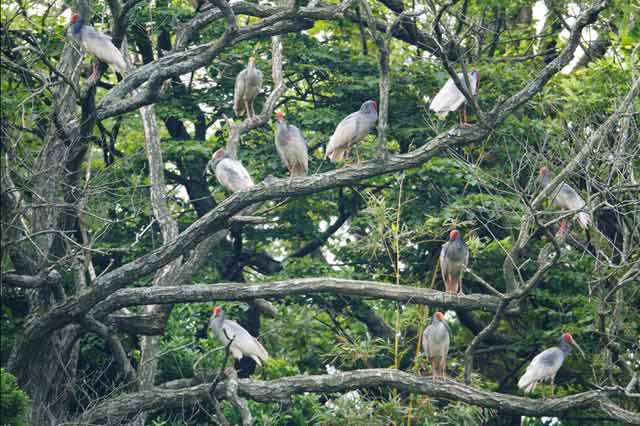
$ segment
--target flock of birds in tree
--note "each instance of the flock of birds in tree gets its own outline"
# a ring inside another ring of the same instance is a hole
[[[360,109],[344,118],[337,126],[327,145],[325,158],[334,163],[347,159],[352,149],[369,134],[377,121],[377,102],[370,100],[363,103]],[[233,358],[251,357],[260,367],[268,357],[267,351],[259,341],[235,321],[227,320],[221,307],[215,307],[208,326],[220,342],[228,346]],[[574,345],[584,357],[584,353],[568,332],[561,336],[558,345],[545,350],[533,358],[517,385],[527,394],[534,390],[537,384],[546,380],[550,382],[552,395],[555,376]],[[276,150],[289,172],[291,178],[305,176],[308,171],[308,156],[306,140],[301,130],[286,121],[282,112],[277,110],[275,141]],[[84,19],[77,13],[71,17],[70,32],[84,50],[123,75],[129,69],[121,53],[106,35],[85,24]],[[439,263],[447,294],[462,294],[462,278],[469,261],[469,251],[458,230],[451,230],[449,241],[442,246]],[[422,338],[423,354],[430,361],[433,379],[446,378],[446,363],[450,341],[450,330],[442,312],[436,312],[432,318],[432,323],[424,330]],[[234,100],[234,111],[237,116],[246,115],[249,120],[255,120],[254,101],[261,90],[263,78],[262,73],[256,66],[255,57],[250,57],[246,68],[239,73],[235,81]],[[254,185],[251,175],[239,161],[220,148],[214,153],[211,165],[219,184],[233,192],[245,190]],[[450,78],[430,103],[430,108],[441,118],[454,111],[459,111],[460,127],[468,127],[466,108],[466,98]],[[576,211],[579,224],[586,229],[592,224],[589,214],[582,211],[587,204],[576,191],[566,183],[561,183],[552,195],[553,204],[561,210]],[[468,82],[471,87],[470,93],[475,96],[478,91],[480,75],[475,70],[468,73]],[[542,185],[547,187],[553,178],[552,172],[543,166],[539,173]],[[462,73],[457,76],[467,90],[467,83]],[[89,80],[94,81],[97,76],[95,67]]]

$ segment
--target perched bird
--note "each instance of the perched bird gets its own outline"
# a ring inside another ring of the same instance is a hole
[[[533,358],[531,362],[528,366],[524,375],[519,379],[518,386],[520,389],[524,389],[525,395],[533,391],[538,382],[542,383],[545,379],[551,383],[551,393],[553,396],[554,382],[555,376],[562,365],[566,356],[569,355],[572,349],[571,345],[577,348],[583,357],[585,357],[584,353],[580,347],[573,339],[571,334],[565,332],[560,339],[558,346],[552,347],[545,350]],[[544,386],[543,388],[543,398],[544,396]]]
[[[246,169],[239,161],[232,158],[227,154],[223,148],[219,148],[215,153],[212,160],[211,167],[214,169],[215,175],[219,183],[230,191],[235,192],[252,187],[254,183],[251,177]]]
[[[459,111],[460,127],[468,127],[471,125],[467,123],[467,117],[466,106],[467,100],[463,93],[458,88],[450,77],[448,80],[432,100],[429,108],[437,114],[439,118],[443,119],[449,112],[455,111]],[[475,70],[468,73],[469,82],[471,87],[470,93],[475,96],[478,92],[480,76],[479,71]],[[466,89],[467,87],[463,73],[457,73],[458,77]],[[459,110],[463,106],[461,115]]]
[[[235,83],[234,100],[234,111],[237,117],[246,114],[249,119],[255,117],[255,113],[253,107],[254,100],[262,88],[263,76],[262,72],[256,68],[256,62],[255,57],[250,57],[246,68],[237,75]]]
[[[450,294],[463,294],[462,285],[462,280],[463,274],[468,264],[469,258],[469,251],[466,245],[462,239],[458,230],[451,230],[449,241],[442,245],[439,261],[443,279],[445,284],[446,292]]]
[[[225,315],[220,307],[214,307],[212,316],[209,321],[209,327],[218,340],[226,346],[231,341],[229,348],[233,357],[239,360],[246,356],[252,358],[260,367],[269,356],[266,350],[259,341],[240,325],[234,321],[225,319]]]
[[[449,348],[450,338],[450,331],[447,324],[444,320],[444,315],[440,312],[436,312],[432,318],[432,323],[426,327],[423,333],[422,343],[424,353],[431,362],[432,372],[432,378],[435,379],[438,377],[446,377],[446,361]]]
[[[307,144],[303,134],[298,128],[290,124],[285,121],[283,112],[279,111],[276,114],[277,125],[275,137],[275,143],[278,154],[289,171],[291,177],[298,176],[305,176],[308,170],[308,161]]]
[[[362,104],[360,110],[349,115],[339,123],[330,139],[326,149],[325,158],[329,158],[332,163],[342,160],[351,149],[354,146],[367,136],[375,124],[378,118],[377,109],[377,102],[370,100]]]
[[[563,182],[558,187],[552,195],[554,205],[560,209],[570,211],[581,210],[585,208],[586,204],[582,197],[569,185]],[[547,188],[554,176],[552,172],[546,167],[544,166],[540,168],[539,174],[543,187]],[[578,222],[583,229],[587,229],[591,224],[591,217],[587,212],[581,211],[577,213]]]
[[[110,37],[85,24],[84,18],[78,14],[73,14],[71,18],[71,34],[79,43],[84,50],[110,66],[116,71],[123,75],[127,70],[127,66],[123,56],[112,42]],[[96,78],[97,70],[95,66],[90,77],[91,81]]]

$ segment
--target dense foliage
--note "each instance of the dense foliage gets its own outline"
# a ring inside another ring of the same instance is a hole
[[[509,293],[504,264],[532,200],[539,191],[538,169],[544,165],[558,173],[579,151],[583,144],[619,105],[637,74],[640,29],[637,6],[618,0],[602,13],[594,28],[599,38],[583,38],[584,47],[606,42],[604,52],[594,50],[555,77],[484,140],[452,148],[417,167],[306,196],[265,202],[255,215],[266,218],[265,224],[234,226],[192,277],[193,283],[268,282],[295,278],[328,276],[444,290],[436,260],[451,228],[460,230],[471,253],[470,269],[501,293]],[[637,178],[639,164],[637,98],[635,114],[629,114],[566,180],[592,205],[595,227],[585,231],[573,221],[556,264],[521,302],[518,313],[509,313],[500,321],[496,331],[477,348],[471,386],[518,395],[517,380],[530,360],[568,330],[587,353],[586,360],[571,354],[556,378],[558,397],[606,386],[625,386],[640,369],[640,289],[637,271],[640,264],[640,207]],[[217,373],[226,353],[207,329],[212,303],[221,304],[227,315],[258,335],[271,356],[263,368],[236,362],[241,376],[269,380],[304,374],[327,374],[365,368],[395,368],[428,377],[430,364],[419,355],[421,334],[437,307],[325,294],[274,299],[275,317],[267,317],[252,303],[237,302],[175,304],[160,338],[156,384]],[[59,192],[66,206],[81,204],[76,218],[69,210],[58,219],[56,238],[37,272],[55,269],[61,274],[62,291],[70,296],[96,278],[163,246],[163,237],[153,211],[144,130],[137,111],[98,120],[77,172],[80,185]],[[24,207],[18,220],[3,213],[2,272],[22,271],[12,251],[20,237],[8,228],[30,225],[28,217],[39,209],[38,172],[51,131],[51,116],[55,101],[49,88],[19,66],[47,76],[51,84],[63,84],[50,68],[56,66],[66,43],[70,4],[8,1],[2,4],[2,105],[3,210],[9,210],[6,191],[19,193]],[[159,122],[169,210],[182,232],[230,195],[205,170],[212,153],[227,143],[235,77],[252,54],[265,74],[265,87],[256,104],[257,112],[272,89],[270,37],[258,37],[230,46],[205,67],[169,80],[154,106]],[[337,123],[364,101],[378,98],[378,51],[356,4],[342,21],[316,21],[311,29],[283,35],[285,92],[277,104],[290,122],[303,130],[309,145],[309,174],[319,174],[340,166],[323,160],[325,146]],[[453,29],[461,24],[459,58],[481,72],[479,106],[486,112],[522,88],[553,59],[566,41],[563,20],[577,14],[568,2],[537,2],[533,16],[530,1],[459,1],[446,13]],[[394,424],[439,425],[520,424],[520,415],[376,387],[341,394],[303,393],[282,404],[248,401],[255,425],[383,425]],[[428,108],[429,102],[449,77],[441,62],[426,50],[396,38],[391,41],[389,109],[386,149],[395,154],[420,148],[458,123],[455,112],[440,121]],[[127,46],[137,67],[171,51],[180,27],[212,6],[205,2],[196,10],[184,0],[160,0],[135,6],[126,20]],[[76,371],[65,392],[67,413],[80,414],[96,400],[128,389],[107,339],[95,333],[82,333],[77,350]],[[5,366],[28,317],[33,315],[34,298],[44,297],[43,312],[59,301],[53,291],[39,297],[36,290],[2,287],[2,362]],[[258,183],[268,176],[289,178],[273,145],[274,121],[243,135],[238,157]],[[453,335],[447,371],[451,380],[464,380],[464,351],[471,341],[491,320],[495,312],[450,310],[445,313]],[[538,270],[538,253],[553,244],[559,213],[547,201],[515,272],[524,281]],[[152,412],[145,421],[151,425],[195,425],[210,422],[217,410],[211,400],[198,405]],[[17,426],[29,399],[2,369],[2,422]],[[141,364],[141,337],[109,324],[135,369]],[[554,425],[617,424],[596,410],[576,410]],[[92,25],[109,32],[112,15],[111,2],[91,2]],[[225,20],[218,20],[198,31],[190,46],[210,42],[224,33]],[[363,159],[378,158],[375,131],[358,147]],[[481,282],[466,274],[463,287],[466,294],[489,292]],[[96,103],[118,80],[108,71],[95,91]],[[241,422],[238,409],[225,400],[221,408],[230,424]],[[370,2],[378,19],[391,18],[386,3]],[[416,18],[426,28],[434,21],[432,12]],[[639,400],[628,398],[621,406],[637,412]],[[130,287],[150,286],[152,275],[137,280]],[[238,15],[239,25],[258,22],[260,18]],[[428,2],[398,2],[430,11]],[[130,306],[126,314],[144,314],[143,306]],[[546,424],[544,419],[527,418],[527,426]],[[375,328],[372,316],[387,328]],[[472,124],[481,119],[469,110]]]

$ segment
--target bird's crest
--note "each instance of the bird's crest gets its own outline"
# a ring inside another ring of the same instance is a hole
[[[278,121],[280,121],[284,119],[284,112],[280,111],[276,111],[275,116]]]
[[[459,237],[459,231],[454,229],[450,233],[450,240],[453,241]]]
[[[72,24],[76,24],[81,17],[81,15],[76,13],[71,16],[70,21]]]
[[[573,341],[572,335],[569,333],[564,333],[562,337],[562,338],[565,342],[570,343]]]
[[[540,168],[539,173],[540,177],[544,177],[545,176],[549,173],[549,169],[545,166],[544,166]]]
[[[444,318],[444,314],[441,312],[436,312],[434,316],[440,321],[442,321]]]
[[[254,65],[256,64],[256,58],[252,56],[250,58],[249,56],[248,63]]]
[[[213,308],[213,313],[214,311],[215,316],[219,316],[220,315],[222,311],[220,307],[218,306],[217,306]]]

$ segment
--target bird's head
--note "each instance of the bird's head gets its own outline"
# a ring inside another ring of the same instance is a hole
[[[549,173],[549,169],[545,166],[542,166],[539,171],[539,176],[542,178],[546,177]]]
[[[573,346],[579,351],[583,358],[586,358],[584,353],[580,346],[577,344],[570,333],[564,333],[562,336],[562,341]]]
[[[460,235],[458,230],[454,229],[455,230],[450,231],[450,241],[453,241],[457,239]]]
[[[436,312],[433,317],[439,321],[443,321],[444,319],[444,314],[441,312]]]
[[[556,236],[562,236],[566,234],[568,230],[568,222],[566,218],[560,222],[559,228],[556,234]]]
[[[215,318],[218,318],[222,313],[222,309],[218,306],[217,306],[212,309]]]
[[[280,122],[284,120],[284,112],[280,111],[276,111],[275,116],[277,121],[281,121]]]
[[[81,15],[76,13],[77,14],[73,14],[70,19],[71,24],[75,24],[81,19]]]
[[[214,159],[218,159],[218,160],[224,157],[225,153],[225,152],[224,148],[219,148],[214,154]]]
[[[376,101],[372,100],[367,100],[369,101],[364,102],[361,107],[360,109],[362,112],[369,113],[377,113],[378,107],[378,105]]]
[[[250,58],[249,56],[248,62],[249,64],[254,65],[256,64],[256,58],[252,56]]]

